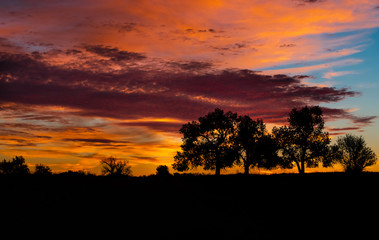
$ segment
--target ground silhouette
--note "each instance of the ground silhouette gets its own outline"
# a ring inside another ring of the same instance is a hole
[[[32,233],[37,231],[41,238],[44,234],[56,236],[115,237],[122,236],[133,239],[264,239],[289,237],[293,238],[328,237],[357,237],[364,238],[376,233],[376,219],[379,210],[373,205],[376,198],[379,181],[379,173],[365,173],[355,176],[344,173],[299,174],[258,175],[223,175],[219,176],[178,174],[168,178],[152,176],[148,177],[115,177],[84,175],[59,175],[41,176],[33,175],[21,177],[7,176],[0,176],[0,186],[2,193],[0,200],[2,219],[6,219],[2,226],[3,235],[14,226],[17,230],[12,236],[26,232]]]

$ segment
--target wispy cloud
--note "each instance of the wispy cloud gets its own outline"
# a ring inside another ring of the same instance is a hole
[[[359,74],[355,71],[339,71],[335,72],[328,72],[323,75],[323,78],[332,79],[330,78],[338,77],[351,74]]]
[[[267,70],[261,71],[265,74],[280,74],[280,73],[284,74],[297,75],[311,73],[321,70],[328,69],[336,67],[340,67],[349,66],[363,62],[363,59],[350,58],[346,59],[333,61],[326,63],[319,64],[307,66],[297,67],[288,68],[284,68],[272,70]]]

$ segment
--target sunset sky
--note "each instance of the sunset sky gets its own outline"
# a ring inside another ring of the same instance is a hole
[[[356,0],[235,0],[231,1],[189,0],[178,1],[166,0],[1,0],[0,7],[0,159],[10,159],[16,155],[23,155],[31,168],[38,163],[46,164],[55,171],[84,170],[100,174],[99,160],[111,156],[130,161],[134,176],[153,174],[158,165],[171,165],[182,140],[178,132],[182,124],[194,120],[218,107],[265,120],[270,131],[273,126],[285,124],[289,110],[306,105],[319,105],[323,107],[327,130],[333,138],[349,133],[364,136],[369,146],[379,155],[379,0]],[[368,170],[379,171],[378,164]]]

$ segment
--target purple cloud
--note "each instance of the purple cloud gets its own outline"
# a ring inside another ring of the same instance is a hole
[[[122,61],[127,60],[125,61],[136,60],[141,60],[147,57],[140,53],[125,51],[117,49],[119,48],[114,47],[99,45],[88,45],[84,47],[86,51],[94,53],[104,57],[108,57],[113,61]]]
[[[281,123],[286,121],[288,111],[292,108],[305,105],[338,102],[347,97],[353,97],[360,94],[347,88],[321,87],[302,84],[302,79],[307,76],[265,75],[250,70],[234,69],[220,70],[213,68],[211,63],[201,62],[180,62],[163,64],[166,69],[155,69],[142,64],[137,67],[127,67],[118,71],[96,71],[85,69],[50,65],[42,58],[37,58],[27,54],[18,54],[0,53],[0,104],[12,103],[25,105],[46,106],[61,106],[77,110],[71,114],[95,117],[108,117],[118,119],[136,119],[145,117],[160,118],[176,118],[185,121],[197,118],[218,107],[237,112],[263,118],[268,122]],[[147,58],[143,54],[121,51],[116,48],[100,46],[87,46],[85,50],[111,58],[107,61],[135,61]],[[346,118],[359,125],[369,125],[377,117],[373,116],[362,118],[351,114],[342,109],[331,109],[325,108],[325,115],[330,119]],[[143,123],[126,123],[133,126],[142,125],[154,129],[168,131],[173,131],[179,124],[147,122]],[[82,50],[74,50],[74,54],[84,54]],[[177,71],[178,68],[186,71]]]

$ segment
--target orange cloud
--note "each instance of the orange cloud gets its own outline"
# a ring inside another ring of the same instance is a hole
[[[214,60],[221,66],[255,68],[265,67],[273,64],[300,61],[304,58],[298,52],[305,53],[308,60],[312,60],[321,54],[325,54],[324,58],[333,57],[324,50],[327,40],[321,38],[315,39],[310,36],[314,35],[372,28],[379,26],[379,18],[374,9],[377,5],[371,1],[323,1],[316,4],[297,1],[285,1],[279,0],[267,2],[257,1],[183,1],[177,2],[168,1],[85,1],[81,0],[62,5],[58,2],[46,6],[42,3],[38,3],[18,12],[10,20],[9,13],[3,10],[3,36],[12,40],[18,46],[21,39],[29,39],[21,45],[32,50],[51,46],[68,48],[82,44],[102,44],[106,46],[116,46],[123,50],[142,52],[152,57],[179,59],[193,59]],[[359,49],[347,49],[345,53],[341,52],[336,54],[347,55],[360,51]],[[341,46],[344,42],[334,43]],[[293,47],[282,48],[286,45]]]
[[[0,123],[0,153],[5,158],[10,158],[16,155],[23,155],[31,167],[40,162],[49,166],[55,171],[80,170],[88,170],[97,174],[101,174],[100,160],[106,157],[112,156],[129,161],[134,170],[134,174],[139,175],[148,174],[142,170],[147,167],[151,170],[155,170],[156,166],[162,164],[170,164],[177,148],[181,145],[177,136],[166,132],[153,131],[143,126],[135,126],[119,125],[120,121],[103,118],[78,117],[69,114],[71,109],[58,107],[41,107],[36,108],[24,107],[24,111],[19,112],[14,104],[4,111]],[[133,122],[177,123],[179,120],[167,118],[154,119],[153,118],[129,120]]]

